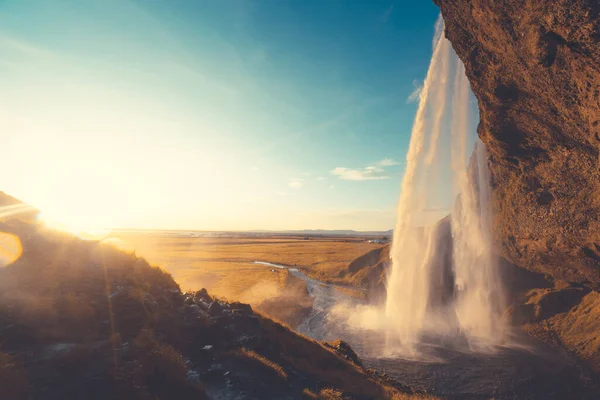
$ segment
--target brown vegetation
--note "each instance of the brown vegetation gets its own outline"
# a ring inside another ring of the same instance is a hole
[[[129,247],[156,264],[165,265],[175,278],[186,289],[196,290],[201,287],[206,287],[213,293],[227,297],[224,292],[231,291],[232,298],[243,294],[242,286],[249,287],[250,280],[236,288],[236,282],[249,272],[253,275],[262,272],[261,281],[268,280],[268,267],[252,264],[257,260],[299,268],[308,275],[321,281],[341,283],[340,272],[346,269],[349,262],[371,250],[382,247],[382,245],[370,243],[364,238],[328,237],[316,237],[308,241],[300,237],[202,237],[190,238],[172,237],[148,234],[119,234],[119,238]],[[219,281],[224,282],[221,288]]]
[[[298,335],[284,326],[254,313],[248,305],[214,300],[206,291],[184,295],[171,276],[135,255],[98,242],[86,242],[65,234],[53,233],[38,225],[12,220],[0,224],[0,230],[19,237],[23,246],[22,257],[0,270],[0,351],[0,382],[3,398],[18,399],[200,399],[210,396],[243,396],[247,399],[301,398],[306,387],[318,393],[341,393],[344,399],[387,399],[410,390],[347,361],[319,343]],[[277,274],[286,290],[307,291],[303,282],[283,271]]]
[[[381,260],[385,258],[386,251],[381,252],[381,245],[369,243],[363,238],[327,237],[315,237],[311,240],[305,240],[301,237],[176,237],[154,234],[134,234],[120,233],[119,240],[121,245],[165,267],[185,290],[207,289],[219,298],[248,303],[267,315],[295,327],[308,315],[312,306],[312,301],[302,280],[294,277],[286,270],[253,263],[256,261],[264,261],[298,268],[311,277],[328,282],[346,286],[338,288],[353,297],[365,298],[368,290],[379,290],[383,288],[382,274],[383,262],[375,267],[359,267],[348,272],[349,265],[362,257],[365,252],[381,253]]]

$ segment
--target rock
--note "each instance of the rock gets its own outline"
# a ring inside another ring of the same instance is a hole
[[[362,366],[362,362],[360,360],[358,356],[350,346],[349,344],[344,341],[340,340],[329,342],[323,342],[324,346],[328,347],[334,350],[339,354],[346,359],[359,366]]]
[[[515,303],[510,305],[505,312],[505,315],[511,323],[511,325],[519,326],[524,324],[529,323],[533,320],[534,312],[534,304],[523,304]]]
[[[248,304],[243,303],[239,302],[234,302],[230,304],[230,306],[231,310],[235,312],[236,311],[241,314],[244,315],[251,315],[253,312],[252,307]]]
[[[187,377],[188,381],[195,383],[198,383],[200,379],[200,374],[196,371],[192,369],[191,369],[187,371]]]
[[[559,290],[553,290],[549,289],[536,291],[528,300],[528,304],[533,305],[534,306],[533,313],[531,320],[534,322],[538,322],[549,318],[557,314],[563,313],[568,311],[575,306],[580,303],[581,299],[590,291],[580,288],[566,288]]]
[[[465,66],[472,89],[478,100],[481,121],[478,127],[478,135],[488,148],[493,191],[493,206],[496,211],[493,224],[501,253],[512,263],[563,280],[583,283],[595,289],[600,288],[600,96],[600,8],[597,1],[553,0],[540,1],[536,0],[434,0],[440,7],[446,24],[445,33]]]
[[[208,310],[209,314],[214,317],[217,316],[222,316],[224,312],[224,309],[222,305],[217,301],[213,301],[209,307]]]
[[[47,360],[65,356],[72,352],[78,345],[74,343],[56,343],[45,347],[39,360]]]
[[[205,288],[202,288],[202,289],[198,291],[194,294],[194,298],[198,300],[200,300],[210,304],[211,303],[213,302],[213,298],[210,296]]]

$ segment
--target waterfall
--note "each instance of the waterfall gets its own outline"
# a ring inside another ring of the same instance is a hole
[[[470,101],[472,97],[464,66],[443,34],[444,24],[441,15],[436,25],[431,62],[420,94],[419,103],[412,130],[405,173],[402,184],[391,254],[392,267],[388,280],[386,311],[388,337],[401,342],[403,347],[411,348],[428,335],[456,337],[466,337],[472,345],[500,342],[502,335],[503,292],[491,248],[491,219],[489,177],[485,147],[476,137]]]

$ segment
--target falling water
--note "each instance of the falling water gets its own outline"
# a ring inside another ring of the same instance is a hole
[[[472,346],[497,343],[502,337],[502,320],[503,294],[491,250],[489,180],[485,147],[476,138],[470,105],[471,92],[463,65],[454,52],[449,41],[443,35],[444,25],[441,16],[436,25],[432,59],[420,95],[419,104],[414,123],[397,213],[397,219],[391,255],[392,269],[388,281],[388,296],[386,306],[386,319],[392,322],[389,336],[400,341],[403,347],[411,348],[426,336],[466,337]],[[444,213],[452,216],[440,220]]]

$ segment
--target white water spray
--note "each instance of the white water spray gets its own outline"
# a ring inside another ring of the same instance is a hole
[[[391,323],[388,338],[399,339],[403,347],[410,348],[429,335],[466,337],[472,345],[499,343],[502,337],[503,292],[491,250],[489,180],[485,147],[478,141],[469,168],[469,152],[476,138],[469,105],[470,89],[463,65],[454,52],[449,41],[443,35],[444,25],[441,16],[436,26],[433,55],[421,93],[407,157],[407,165],[397,212],[397,219],[391,255],[392,269],[388,281],[386,316]],[[441,210],[452,217],[436,223],[442,215]]]

